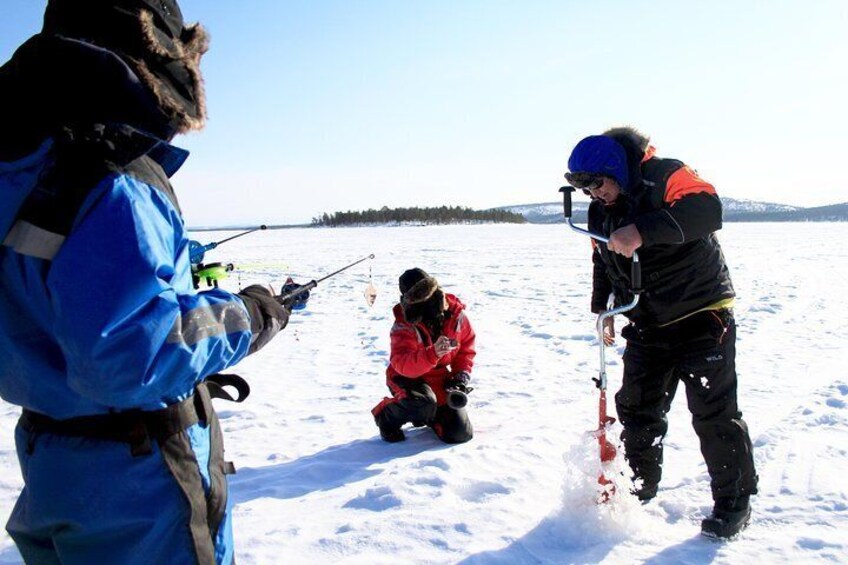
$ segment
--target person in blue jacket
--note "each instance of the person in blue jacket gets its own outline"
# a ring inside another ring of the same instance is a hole
[[[291,305],[279,305],[268,288],[253,284],[236,295],[217,288],[197,293],[192,286],[188,235],[169,179],[188,155],[168,142],[176,135],[204,126],[205,106],[199,64],[208,42],[201,26],[185,24],[177,0],[48,0],[42,31],[26,41],[0,69],[0,304],[0,397],[24,409],[14,435],[25,485],[6,527],[27,563],[232,563],[233,555],[231,515],[226,476],[234,470],[223,458],[221,432],[210,398],[227,397],[222,384],[243,384],[233,375],[216,375],[262,347],[287,324]]]

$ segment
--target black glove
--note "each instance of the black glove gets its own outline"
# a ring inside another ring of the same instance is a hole
[[[470,382],[471,378],[470,374],[464,371],[459,372],[449,376],[446,382],[446,388],[455,388],[467,393],[474,389],[467,386]]]
[[[467,385],[470,381],[470,375],[466,372],[462,371],[449,376],[446,380],[445,385],[445,390],[447,397],[447,405],[454,410],[460,410],[466,406],[468,401],[467,396],[473,389]]]
[[[250,314],[252,337],[249,354],[254,353],[263,347],[281,330],[287,325],[291,310],[278,302],[274,297],[270,289],[261,285],[255,284],[240,291],[238,295],[243,301]]]
[[[286,300],[283,304],[289,311],[294,310],[300,310],[305,308],[310,296],[310,291],[307,290]],[[284,295],[288,293],[296,290],[302,287],[303,285],[294,282],[289,279],[280,291],[280,295]]]

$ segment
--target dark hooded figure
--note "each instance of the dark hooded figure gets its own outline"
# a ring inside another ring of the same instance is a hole
[[[701,523],[704,534],[729,538],[746,526],[751,515],[749,496],[757,494],[757,481],[748,429],[737,404],[737,377],[735,369],[736,327],[732,310],[735,294],[721,248],[715,233],[722,225],[722,206],[713,186],[699,177],[695,171],[678,160],[657,157],[646,136],[627,126],[583,139],[574,147],[568,162],[567,181],[591,196],[588,221],[590,231],[609,237],[609,243],[594,246],[592,312],[604,312],[611,294],[617,306],[631,302],[631,258],[637,249],[642,272],[642,296],[636,308],[626,313],[630,322],[621,332],[627,342],[622,386],[615,398],[617,411],[623,427],[622,441],[636,484],[635,494],[645,503],[657,495],[663,460],[663,440],[668,428],[667,416],[679,381],[684,383],[693,423],[711,479],[714,513]],[[612,318],[608,318],[604,342],[611,343],[615,336]]]
[[[228,396],[220,386],[234,383],[242,399],[247,391],[238,377],[216,374],[266,344],[287,322],[289,312],[272,298],[270,290],[254,284],[236,296],[217,288],[199,293],[193,290],[187,233],[169,177],[182,165],[188,153],[169,144],[174,135],[203,127],[206,112],[199,64],[208,42],[201,26],[185,24],[176,0],[49,0],[42,31],[25,42],[0,69],[0,313],[0,396],[24,409],[15,436],[25,485],[6,527],[26,561],[32,563],[230,563],[233,559],[231,514],[225,476],[234,468],[224,460],[221,432],[210,398]]]
[[[447,443],[462,443],[472,439],[473,431],[465,406],[474,359],[476,335],[464,311],[465,305],[454,295],[443,291],[435,278],[417,267],[404,272],[399,279],[400,301],[394,308],[395,322],[391,329],[391,348],[390,363],[387,369],[387,384],[392,396],[385,398],[371,411],[382,437],[387,442],[403,441],[406,437],[400,427],[410,422],[415,426],[430,426],[441,440]]]

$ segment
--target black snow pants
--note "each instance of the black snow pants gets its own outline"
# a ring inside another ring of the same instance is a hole
[[[615,397],[618,415],[624,429],[622,436],[626,457],[636,479],[642,479],[642,489],[649,498],[659,484],[663,460],[663,440],[668,428],[667,415],[680,380],[684,383],[693,426],[700,440],[700,446],[711,480],[711,487],[714,500],[735,498],[756,493],[758,478],[755,471],[751,443],[746,425],[737,404],[737,377],[735,369],[735,351],[736,329],[732,310],[702,312],[663,328],[639,328],[631,323],[623,328],[622,335],[627,341],[624,357],[623,385]]]
[[[472,426],[465,408],[455,410],[446,405],[438,406],[436,395],[430,386],[421,380],[396,377],[395,382],[402,387],[403,393],[386,400],[375,409],[375,421],[381,428],[398,429],[410,421],[415,426],[430,426],[440,439],[447,443],[464,443],[473,438]]]

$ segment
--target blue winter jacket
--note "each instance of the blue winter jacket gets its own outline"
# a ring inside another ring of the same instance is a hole
[[[57,140],[46,140],[36,152],[13,162],[0,162],[0,393],[6,401],[58,419],[129,409],[157,409],[188,397],[198,381],[238,362],[247,354],[251,339],[250,316],[241,299],[223,290],[194,291],[189,263],[189,239],[168,179],[179,168],[188,152],[136,132],[143,142],[128,167],[113,167],[88,187],[74,185],[76,176],[49,180],[57,170]],[[57,182],[81,195],[66,230],[53,227],[62,223],[49,215],[58,213],[50,202]]]

